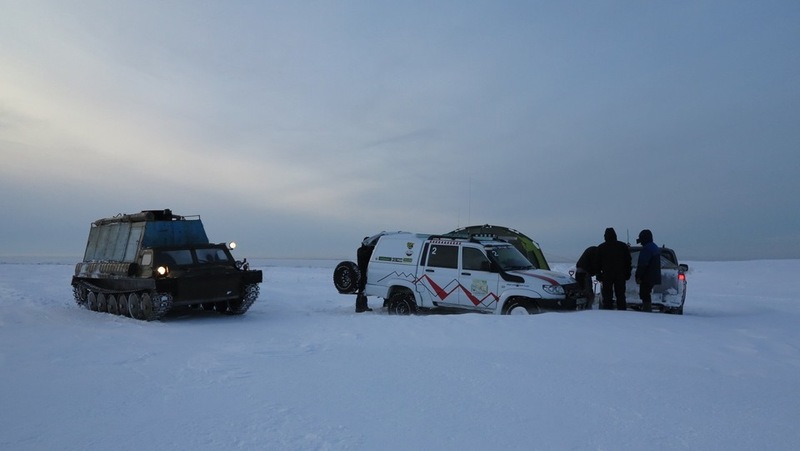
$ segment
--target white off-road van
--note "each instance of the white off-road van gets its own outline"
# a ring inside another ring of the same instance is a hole
[[[514,246],[493,236],[479,235],[431,235],[402,232],[383,232],[364,240],[358,252],[359,262],[342,262],[334,269],[334,284],[340,293],[382,297],[389,314],[412,314],[421,309],[472,311],[501,314],[521,314],[536,313],[546,310],[571,310],[584,308],[587,300],[579,290],[574,279],[564,274],[535,268]]]

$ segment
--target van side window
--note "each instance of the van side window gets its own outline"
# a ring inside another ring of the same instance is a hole
[[[478,249],[468,247],[464,247],[462,251],[462,269],[467,270],[489,271],[490,265],[489,259]]]
[[[450,268],[457,269],[458,265],[458,246],[436,244],[431,245],[428,260],[428,266],[433,267]]]

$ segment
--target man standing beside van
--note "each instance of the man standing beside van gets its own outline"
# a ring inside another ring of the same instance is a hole
[[[368,305],[368,299],[364,292],[366,287],[368,266],[373,251],[375,247],[374,242],[370,243],[370,237],[365,237],[361,245],[357,250],[357,264],[360,274],[357,293],[355,309],[356,313],[367,312],[372,310]]]
[[[592,277],[597,274],[596,263],[597,265],[597,246],[590,246],[581,255],[576,264],[575,278],[577,282],[579,290],[587,296],[587,304],[586,309],[591,309],[594,301],[594,289],[592,283]]]
[[[599,271],[597,279],[601,281],[602,309],[609,310],[614,309],[613,297],[616,296],[616,306],[618,310],[627,310],[627,305],[625,291],[626,281],[631,277],[632,264],[630,251],[626,243],[617,240],[617,234],[613,228],[606,228],[604,235],[604,242],[597,247],[597,267]]]
[[[636,282],[640,287],[640,298],[642,301],[642,311],[647,312],[652,312],[652,301],[651,294],[654,286],[661,284],[661,261],[660,248],[653,241],[653,236],[651,230],[645,229],[640,232],[636,242],[643,246],[639,254],[638,264],[635,276]]]

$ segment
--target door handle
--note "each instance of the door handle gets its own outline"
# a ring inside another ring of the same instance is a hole
[[[461,275],[466,276],[471,276],[471,273],[467,272],[462,272]]]
[[[427,269],[424,271],[428,272],[432,272],[430,273],[436,272],[432,269]]]

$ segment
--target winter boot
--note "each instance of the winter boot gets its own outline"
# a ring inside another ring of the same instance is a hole
[[[362,294],[358,294],[356,300],[355,312],[359,313],[363,312],[372,311],[372,309],[368,307],[368,301],[366,296]]]

